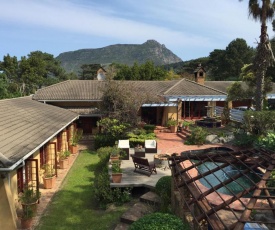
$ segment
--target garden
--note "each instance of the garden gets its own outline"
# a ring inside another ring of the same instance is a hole
[[[111,154],[118,152],[117,147],[117,141],[120,139],[129,139],[131,147],[139,145],[143,145],[146,139],[156,139],[154,132],[155,126],[149,125],[132,129],[129,124],[120,122],[116,119],[104,118],[97,123],[101,128],[101,132],[95,136],[94,143],[95,147],[95,151],[82,151],[68,175],[61,190],[54,197],[52,203],[43,217],[37,229],[74,229],[78,228],[83,229],[92,229],[92,226],[98,226],[97,229],[112,229],[119,221],[120,217],[136,199],[132,188],[110,188],[110,177],[108,171],[108,164]],[[274,112],[270,111],[257,112],[247,111],[244,117],[244,123],[240,125],[234,124],[227,124],[225,130],[219,129],[210,129],[198,127],[193,123],[188,124],[190,131],[190,135],[185,142],[185,144],[199,145],[204,144],[207,135],[212,134],[222,137],[226,136],[230,131],[235,137],[232,144],[242,148],[263,148],[274,150],[275,146],[275,136],[274,132],[275,116]],[[157,207],[156,212],[145,216],[131,225],[130,229],[147,229],[152,225],[156,227],[162,223],[163,229],[189,229],[189,227],[176,217],[172,213],[170,201],[171,191],[171,176],[161,178],[156,184],[158,194],[161,198],[161,205]],[[162,220],[170,224],[166,227]],[[152,227],[151,229],[160,229]]]

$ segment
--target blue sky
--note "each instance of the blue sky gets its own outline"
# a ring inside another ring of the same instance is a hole
[[[63,52],[87,48],[99,48],[114,44],[141,44],[152,38],[164,45],[183,60],[188,60],[207,56],[215,49],[225,49],[230,42],[237,38],[244,38],[249,45],[255,47],[260,34],[260,23],[254,21],[248,17],[248,1],[227,0],[111,0],[0,0],[1,9],[0,18],[0,60],[7,54],[20,58],[27,55],[31,52],[38,50],[52,54],[56,56]],[[270,22],[268,28],[270,38],[274,36]]]

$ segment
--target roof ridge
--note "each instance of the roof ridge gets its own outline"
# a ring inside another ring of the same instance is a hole
[[[226,95],[228,94],[221,91],[211,87],[197,83],[197,82],[187,79],[186,80],[194,84],[199,85],[204,87],[215,91]]]
[[[38,88],[37,93],[40,89],[41,90],[53,87],[54,86],[61,84],[65,84],[67,82],[74,81],[70,79],[67,79],[69,80],[59,82],[55,84],[50,85],[39,89]],[[74,79],[77,80],[79,79]],[[36,94],[35,92],[34,95]]]
[[[175,84],[168,89],[164,92],[162,93],[165,94],[175,87],[179,84],[184,80],[186,79],[184,78],[180,80]]]

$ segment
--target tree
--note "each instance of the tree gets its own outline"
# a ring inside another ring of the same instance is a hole
[[[249,47],[244,39],[238,38],[229,43],[225,50],[215,50],[210,53],[210,57],[209,59],[208,66],[210,70],[209,74],[212,80],[238,80],[241,69],[244,64],[248,64],[252,62],[252,59],[254,55],[254,51],[253,48]]]
[[[80,68],[83,70],[80,73],[80,79],[83,80],[95,80],[97,77],[97,72],[101,66],[100,64],[83,64]]]
[[[155,64],[151,61],[147,61],[146,63],[139,65],[136,63],[132,66],[131,67],[126,65],[116,65],[116,66],[118,70],[116,76],[113,78],[116,80],[141,80],[145,81],[152,80],[165,80],[167,73],[167,71],[160,67],[153,65]]]
[[[111,118],[116,119],[123,123],[128,123],[134,126],[137,125],[139,118],[139,111],[143,103],[157,102],[161,100],[155,96],[152,92],[140,92],[140,88],[136,89],[135,88],[132,82],[126,81],[117,81],[107,80],[104,88],[100,89],[103,94],[101,106],[101,111],[103,111],[107,116]]]
[[[256,55],[253,62],[253,71],[255,74],[257,83],[256,84],[256,93],[255,98],[256,110],[259,111],[263,109],[264,91],[265,76],[267,69],[271,64],[274,60],[274,58],[270,43],[268,37],[266,24],[268,20],[272,20],[274,16],[274,11],[275,1],[267,0],[249,0],[249,15],[255,20],[261,22],[261,28],[260,41],[257,47]],[[241,1],[243,0],[238,0]]]
[[[53,84],[57,83],[57,82],[75,78],[75,76],[70,73],[66,74],[64,69],[60,67],[60,62],[53,57],[53,55],[39,51],[35,51],[30,53],[27,57],[23,56],[19,62],[16,57],[11,57],[10,55],[4,56],[3,60],[0,64],[1,78],[4,79],[1,84],[7,86],[8,97],[21,96],[29,95],[35,92],[39,88]]]

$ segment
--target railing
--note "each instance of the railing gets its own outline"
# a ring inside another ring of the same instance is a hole
[[[231,109],[230,112],[230,120],[243,123],[244,111],[239,110],[235,109]]]
[[[236,109],[231,109],[230,112],[230,119],[231,121],[235,121],[238,122],[243,123],[244,111],[243,111]],[[224,107],[216,106],[215,109],[215,116],[219,116],[220,117],[222,115]]]

